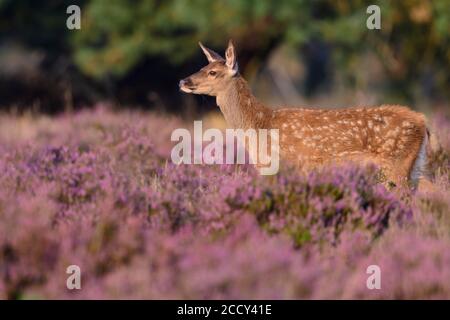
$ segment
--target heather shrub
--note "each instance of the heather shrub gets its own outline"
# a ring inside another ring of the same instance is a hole
[[[436,190],[426,193],[402,193],[389,191],[378,182],[376,168],[351,165],[331,168],[303,175],[284,167],[276,176],[262,176],[250,165],[174,165],[170,160],[170,132],[175,127],[190,127],[179,120],[148,113],[128,112],[115,113],[101,107],[94,110],[62,115],[55,118],[1,116],[10,129],[0,133],[0,299],[68,298],[178,298],[197,299],[216,298],[235,299],[384,298],[450,298],[449,270],[450,220],[449,184],[445,160],[434,161]],[[368,290],[366,268],[374,263],[382,269],[382,290]],[[66,289],[68,265],[80,266],[82,274],[82,290]],[[13,126],[24,121],[27,126]],[[449,154],[444,146],[441,154]],[[439,125],[445,130],[447,123]]]
[[[432,117],[431,121],[432,135],[431,144],[432,148],[428,153],[428,173],[439,185],[448,189],[450,186],[449,182],[450,180],[450,115],[447,114],[441,111]]]
[[[0,298],[20,298],[23,290],[31,285],[42,284],[47,281],[58,259],[58,239],[50,232],[51,228],[52,216],[55,212],[54,206],[50,203],[46,203],[38,199],[28,199],[19,195],[15,198],[8,198],[1,195],[0,200],[0,279],[1,285]],[[36,194],[39,196],[46,196],[37,189]]]
[[[354,166],[330,168],[320,172],[313,172],[308,175],[293,175],[289,172],[283,172],[275,177],[267,178],[260,177],[256,178],[251,186],[241,186],[232,197],[227,198],[227,202],[234,208],[244,208],[255,215],[260,223],[270,232],[285,232],[290,235],[298,246],[308,242],[336,244],[343,230],[363,230],[369,232],[373,238],[378,236],[393,223],[404,223],[411,215],[411,210],[381,185],[377,183],[377,168],[365,168]]]
[[[409,231],[400,231],[391,233],[374,245],[367,256],[362,256],[355,265],[355,272],[344,280],[342,298],[411,299],[448,299],[450,295],[450,289],[446,280],[450,278],[450,245],[447,239],[443,240],[419,235],[415,232]],[[382,290],[367,290],[364,283],[367,278],[365,271],[368,265],[378,265],[382,271]]]
[[[311,294],[315,280],[319,274],[319,269],[300,253],[294,249],[287,238],[270,236],[260,228],[252,216],[244,215],[230,232],[219,236],[206,235],[202,237],[197,236],[195,230],[190,226],[183,227],[175,234],[158,231],[147,233],[150,241],[146,242],[145,252],[135,258],[127,265],[123,265],[92,281],[86,281],[86,289],[79,292],[71,292],[67,290],[59,290],[56,296],[54,280],[48,282],[42,291],[50,296],[79,298],[118,298],[122,297],[135,298],[215,299],[220,298],[236,299],[248,296],[255,298],[279,298],[307,297]]]

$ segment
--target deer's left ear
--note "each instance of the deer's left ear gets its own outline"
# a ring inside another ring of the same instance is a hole
[[[217,53],[212,50],[207,48],[200,42],[198,42],[199,45],[207,58],[208,62],[211,63],[218,61],[223,61],[223,58]]]
[[[225,53],[226,60],[226,64],[230,72],[234,75],[238,72],[238,66],[235,48],[232,42],[232,40],[229,40],[228,46]]]

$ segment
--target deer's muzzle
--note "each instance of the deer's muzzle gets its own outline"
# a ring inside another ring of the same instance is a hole
[[[195,86],[190,78],[185,78],[187,79],[184,79],[179,82],[179,86],[180,90],[184,91],[185,92],[193,92],[191,91],[195,89]]]

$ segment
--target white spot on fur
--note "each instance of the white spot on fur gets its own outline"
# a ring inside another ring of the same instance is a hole
[[[406,128],[410,127],[410,122],[406,121],[403,121],[402,123],[402,127],[406,127]]]

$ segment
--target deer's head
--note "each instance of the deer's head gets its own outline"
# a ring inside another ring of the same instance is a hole
[[[179,86],[182,91],[187,93],[202,94],[213,96],[217,96],[221,91],[226,89],[232,80],[238,73],[238,65],[234,45],[230,39],[225,54],[226,59],[223,58],[217,53],[212,50],[205,47],[200,43],[199,44],[203,52],[206,56],[209,64],[190,76],[180,81]]]

